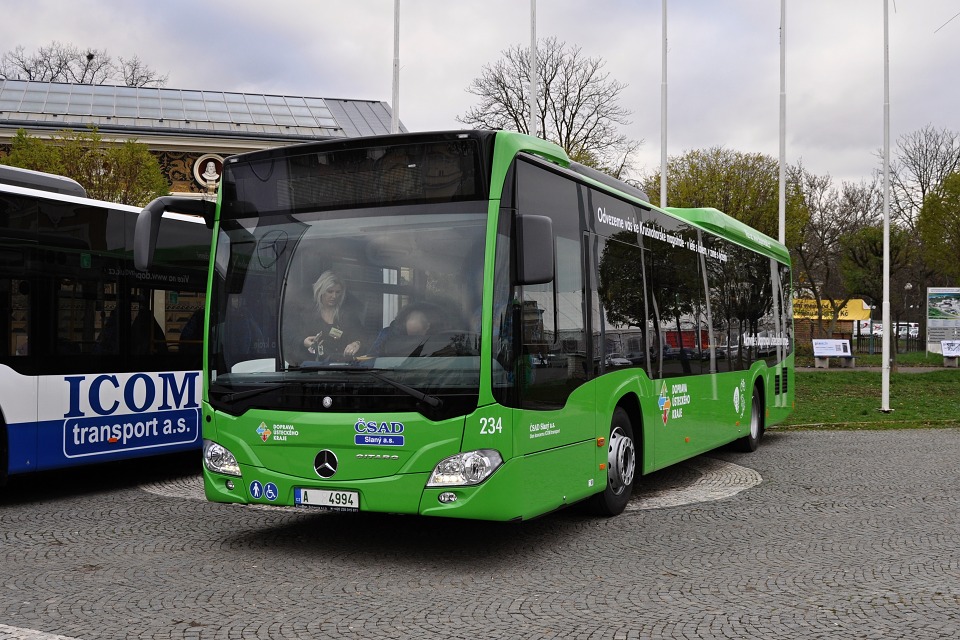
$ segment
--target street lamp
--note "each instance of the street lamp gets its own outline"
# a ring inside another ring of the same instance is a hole
[[[912,283],[908,282],[904,286],[904,315],[905,333],[904,337],[907,351],[910,351],[911,325],[911,311],[913,307],[911,303],[911,294],[913,287]]]

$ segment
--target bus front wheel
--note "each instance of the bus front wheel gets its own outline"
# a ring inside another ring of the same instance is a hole
[[[637,462],[636,449],[632,425],[628,413],[621,407],[617,407],[612,418],[607,452],[607,485],[603,492],[596,494],[592,499],[592,509],[596,514],[608,517],[617,515],[623,512],[631,496]]]

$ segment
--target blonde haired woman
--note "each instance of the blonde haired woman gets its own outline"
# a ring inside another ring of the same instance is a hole
[[[360,352],[361,342],[355,334],[360,328],[359,321],[344,313],[341,308],[346,294],[346,287],[338,275],[329,270],[322,273],[313,285],[313,296],[316,303],[317,315],[311,321],[311,329],[317,332],[303,339],[303,346],[318,359],[329,357],[336,357],[341,354],[347,358],[353,358]]]

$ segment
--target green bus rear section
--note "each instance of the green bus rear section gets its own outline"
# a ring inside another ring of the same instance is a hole
[[[794,359],[792,346],[780,362],[757,360],[749,369],[651,380],[642,368],[609,371],[584,382],[571,393],[562,409],[537,411],[503,406],[493,400],[488,367],[481,365],[480,407],[468,415],[433,423],[421,414],[285,413],[281,411],[252,409],[236,417],[213,410],[205,396],[203,437],[229,448],[238,461],[242,477],[231,477],[204,470],[205,494],[213,502],[293,506],[295,488],[316,488],[359,492],[359,510],[473,519],[508,520],[532,518],[581,501],[603,491],[607,483],[607,440],[614,411],[622,406],[631,418],[638,454],[638,474],[646,474],[748,436],[754,388],[760,389],[765,427],[785,420],[794,407]],[[491,185],[486,263],[493,264],[501,193],[517,153],[529,153],[565,168],[570,162],[558,146],[519,134],[498,133],[490,173]],[[713,209],[665,209],[668,214],[788,266],[790,257],[782,245]],[[503,465],[480,485],[433,488],[425,486],[436,464],[447,456],[478,449],[496,449],[503,457]],[[404,447],[355,445],[356,425],[358,421],[377,423],[403,422]],[[322,480],[314,470],[314,460],[321,449],[335,450],[340,460],[335,480]],[[250,487],[252,482],[277,486],[277,498],[252,497]],[[582,180],[613,195],[653,209],[650,204],[603,186],[587,177]],[[492,275],[486,274],[484,299],[492,299]],[[441,493],[456,493],[456,501],[444,503],[438,500]],[[490,336],[491,322],[488,308],[483,327],[484,335]],[[489,362],[491,355],[488,339],[480,356]],[[666,413],[661,409],[664,394],[672,401]],[[264,428],[271,430],[271,437],[263,439]],[[285,432],[283,441],[272,437]]]

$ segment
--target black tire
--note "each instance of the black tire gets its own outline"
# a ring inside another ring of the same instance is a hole
[[[758,384],[754,388],[751,402],[749,431],[747,435],[737,440],[735,444],[737,449],[742,452],[754,452],[758,447],[764,431],[764,415],[763,398]]]
[[[632,425],[628,413],[619,406],[613,413],[607,447],[607,483],[605,489],[591,498],[590,506],[593,513],[606,517],[615,516],[623,512],[631,497],[637,465],[636,449]]]
[[[8,463],[9,459],[8,454],[8,438],[7,429],[2,417],[0,415],[0,487],[6,486],[8,478]]]

